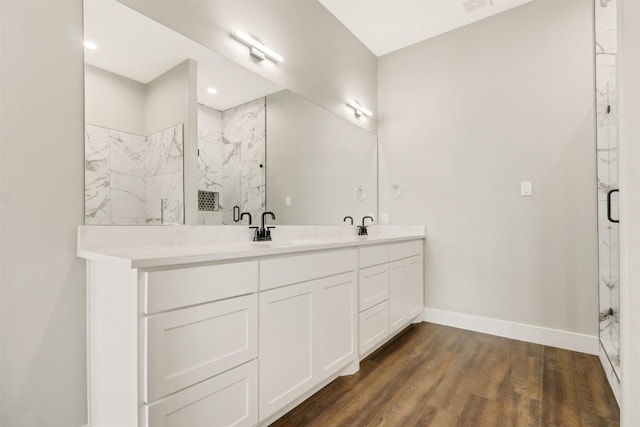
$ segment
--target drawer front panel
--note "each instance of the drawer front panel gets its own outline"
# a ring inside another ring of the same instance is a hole
[[[359,311],[363,311],[379,303],[388,299],[389,295],[388,268],[388,263],[383,264],[359,270]]]
[[[359,249],[359,267],[362,268],[385,263],[388,262],[389,256],[389,245],[377,245],[373,246],[363,247]]]
[[[359,314],[359,354],[363,355],[378,344],[385,340],[389,334],[389,302],[385,301]]]
[[[258,395],[257,390],[258,362],[255,360],[175,394],[155,404],[146,407],[148,423],[148,427],[170,427],[229,426],[240,427],[257,425],[258,419]]]
[[[421,255],[423,251],[423,239],[413,241],[393,244],[389,246],[389,260],[393,261],[417,255]]]
[[[148,386],[146,402],[150,402],[210,377],[245,362],[257,356],[257,305],[258,297],[254,294],[157,315],[146,319],[148,332],[147,375]]]
[[[333,251],[310,254],[289,256],[281,258],[277,258],[260,261],[260,289],[265,290],[320,278],[355,270],[357,267],[357,249],[349,249],[347,250]]]
[[[258,261],[245,262],[213,265],[197,267],[145,272],[146,278],[146,296],[145,313],[151,313],[213,301],[256,292],[258,288]]]

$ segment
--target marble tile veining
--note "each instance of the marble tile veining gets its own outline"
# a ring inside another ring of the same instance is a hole
[[[126,175],[111,174],[111,217],[138,218],[146,218],[146,178],[142,177]]]
[[[110,204],[111,200],[110,187],[110,175],[105,172],[97,172],[90,170],[85,170],[85,216],[88,218],[108,218],[110,215]]]
[[[172,198],[180,201],[182,208],[183,192],[183,126],[181,124],[150,135],[146,137],[112,129],[86,124],[85,138],[85,224],[105,224],[122,225],[161,224],[160,202],[161,198]]]
[[[110,130],[109,134],[110,168],[112,173],[124,175],[144,177],[146,174],[146,168],[145,166],[147,153],[148,143],[145,137],[115,130]]]
[[[87,125],[85,129],[85,170],[89,171],[109,173],[110,169],[109,140],[109,129],[91,125]]]
[[[265,147],[266,133],[265,98],[260,99],[220,112],[201,105],[198,109],[198,122],[199,174],[198,189],[220,192],[220,215],[198,215],[200,224],[233,224],[233,208],[238,205],[242,211],[250,212],[255,219],[265,208]]]
[[[179,125],[147,136],[148,148],[148,152],[145,158],[146,163],[145,172],[146,176],[153,176],[173,173],[182,172],[183,168],[183,126]]]

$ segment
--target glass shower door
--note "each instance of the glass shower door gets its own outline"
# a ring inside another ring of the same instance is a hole
[[[606,365],[609,364],[618,382],[620,377],[620,297],[619,236],[617,200],[618,174],[618,119],[616,73],[617,43],[616,12],[616,1],[607,1],[595,0],[596,50],[597,165],[598,191],[599,280],[599,302],[600,342],[608,360],[603,361],[606,370],[610,371]]]

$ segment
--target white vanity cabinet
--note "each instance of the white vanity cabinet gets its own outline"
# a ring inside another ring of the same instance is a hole
[[[120,249],[78,249],[87,260],[89,425],[93,427],[134,427],[266,426],[337,377],[357,372],[360,359],[370,353],[409,323],[420,318],[423,298],[422,259],[423,231],[409,237],[336,239],[336,243],[322,242],[301,245],[240,243],[227,245],[144,246]]]
[[[258,373],[257,369],[258,339],[258,260],[241,262],[216,263],[191,267],[180,266],[141,270],[121,268],[105,263],[90,261],[88,265],[90,404],[91,426],[195,426],[216,425],[252,426],[258,423]]]
[[[410,322],[422,316],[424,288],[423,277],[423,239],[394,244],[384,244],[359,248],[359,356],[364,357],[387,340]]]
[[[357,258],[357,250],[344,250],[261,260],[261,286],[271,289],[260,293],[260,420],[265,420],[297,399],[315,386],[357,360],[356,351],[356,301],[355,297]]]

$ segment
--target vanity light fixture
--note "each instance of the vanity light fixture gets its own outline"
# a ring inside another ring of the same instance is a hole
[[[261,61],[265,59],[265,57],[270,59],[275,62],[283,62],[284,58],[280,55],[274,51],[252,37],[244,33],[236,30],[233,34],[234,38],[251,48],[250,53],[253,57]]]
[[[356,117],[359,118],[363,116],[371,117],[373,114],[372,112],[361,105],[357,102],[353,101],[346,102],[349,107],[353,109]]]
[[[98,47],[96,43],[92,41],[88,40],[85,40],[83,44],[85,48],[92,50],[96,50]]]
[[[211,95],[213,95],[217,94],[217,89],[213,88],[214,87],[210,87],[207,89],[207,93]]]

